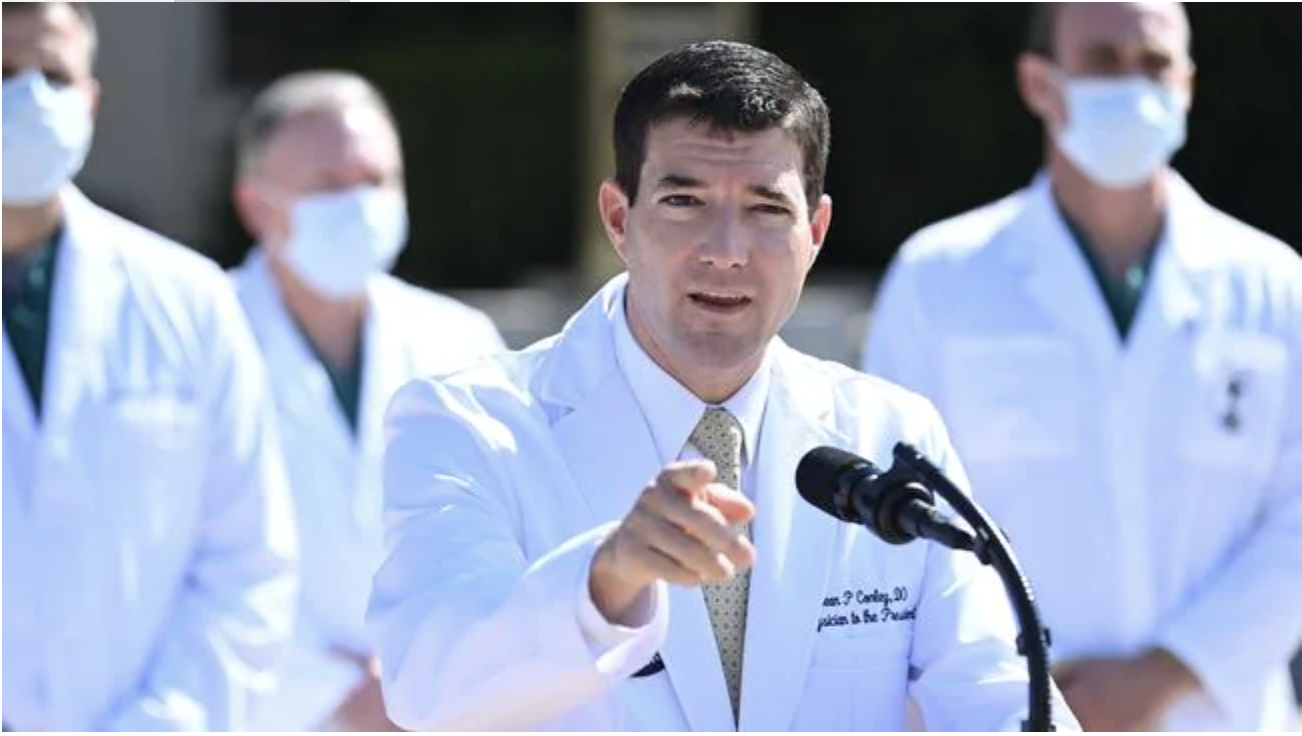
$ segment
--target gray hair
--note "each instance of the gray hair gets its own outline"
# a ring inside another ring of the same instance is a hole
[[[287,122],[304,114],[335,112],[359,106],[371,108],[382,114],[390,123],[396,125],[389,105],[377,88],[359,74],[343,71],[320,70],[295,73],[281,78],[258,94],[244,113],[236,128],[235,141],[237,176],[249,175],[257,165],[268,143]]]

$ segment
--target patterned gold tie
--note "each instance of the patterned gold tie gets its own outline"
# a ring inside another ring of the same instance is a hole
[[[741,679],[749,583],[749,569],[720,584],[711,584],[702,586],[728,688],[735,720],[739,715]],[[740,470],[743,435],[741,426],[734,416],[724,409],[710,408],[705,413],[688,440],[703,455],[715,463],[718,473],[717,481],[735,490],[740,490]],[[748,527],[744,524],[738,531],[749,533]]]

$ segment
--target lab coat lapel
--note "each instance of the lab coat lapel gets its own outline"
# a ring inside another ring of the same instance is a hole
[[[41,418],[42,464],[68,458],[79,404],[87,395],[112,399],[110,395],[127,376],[114,375],[115,370],[122,369],[127,356],[115,356],[114,328],[123,317],[123,303],[127,293],[127,278],[118,256],[117,229],[96,206],[74,190],[65,195],[65,230],[59,253],[51,305],[50,331],[47,338],[46,385]]]
[[[324,462],[331,458],[352,458],[356,450],[351,433],[339,408],[329,377],[284,305],[275,286],[265,255],[256,247],[236,277],[244,306],[263,353],[288,444],[299,434],[313,437],[313,443],[326,443],[318,457]]]
[[[795,486],[795,470],[804,454],[818,445],[851,446],[833,427],[830,416],[832,405],[823,377],[808,374],[789,355],[789,349],[778,341],[774,371],[759,444],[757,513],[752,529],[758,557],[751,578],[743,675],[740,728],[746,731],[789,731],[801,695],[804,673],[808,670],[817,628],[817,619],[831,569],[836,531],[825,516],[802,500]]]
[[[1086,261],[1057,209],[1047,178],[1041,177],[1026,192],[1027,202],[1019,217],[1010,224],[1002,238],[1013,261],[1024,271],[1026,292],[1038,305],[1046,317],[1054,323],[1054,331],[1077,335],[1090,355],[1110,362],[1118,356],[1122,346],[1106,304]]]
[[[1167,227],[1154,260],[1153,269],[1135,325],[1132,343],[1139,352],[1156,356],[1167,352],[1170,339],[1184,339],[1192,335],[1207,315],[1205,310],[1217,308],[1208,300],[1216,295],[1207,293],[1208,283],[1206,278],[1215,243],[1208,243],[1207,233],[1215,230],[1206,220],[1210,208],[1179,175],[1172,174],[1169,180],[1169,211]]]
[[[543,395],[548,401],[570,409],[552,428],[556,441],[591,512],[593,525],[620,520],[632,509],[643,487],[654,478],[661,464],[647,423],[616,363],[611,317],[622,295],[623,277],[618,277],[568,324],[553,349],[550,367],[545,370]],[[660,656],[690,726],[697,731],[729,731],[735,728],[709,619],[700,589],[670,586],[670,606],[672,622]]]
[[[3,395],[4,437],[18,447],[29,448],[37,433],[38,423],[33,404],[18,361],[10,345],[7,330],[3,336],[3,365],[2,369]]]
[[[8,449],[4,455],[5,499],[5,510],[11,510],[16,515],[19,511],[18,506],[9,507],[10,499],[27,501],[32,491],[34,476],[34,460],[40,436],[39,429],[33,406],[17,360],[11,349],[6,331],[3,336],[3,364],[1,377],[3,381],[3,437]]]

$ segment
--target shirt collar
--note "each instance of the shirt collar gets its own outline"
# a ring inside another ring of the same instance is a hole
[[[678,458],[705,410],[711,406],[701,400],[650,358],[634,337],[628,324],[622,293],[614,317],[614,338],[617,363],[646,419],[662,463],[666,464]],[[771,379],[772,350],[766,350],[761,366],[740,390],[721,405],[737,418],[743,430],[743,464],[748,464],[758,448],[759,436]]]

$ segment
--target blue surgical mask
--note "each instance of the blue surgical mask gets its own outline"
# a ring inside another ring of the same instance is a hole
[[[3,140],[2,179],[3,204],[19,206],[41,204],[53,198],[63,186],[79,173],[89,152],[94,128],[90,102],[84,91],[70,86],[51,86],[39,70],[28,70],[3,81],[3,106],[1,135]]]
[[[390,270],[404,248],[408,234],[408,216],[405,198],[402,193],[390,188],[364,186],[343,191],[302,196],[293,201],[290,207],[291,233],[283,251],[283,259],[309,286],[326,295],[337,298],[349,297],[362,293],[373,275]]]
[[[1062,86],[1066,107],[1066,126],[1058,135],[1057,146],[1085,175],[1102,187],[1117,189],[1135,187],[1149,179],[1165,166],[1186,141],[1186,100],[1183,94],[1172,88],[1143,77],[1120,78],[1083,78],[1066,80]]]

